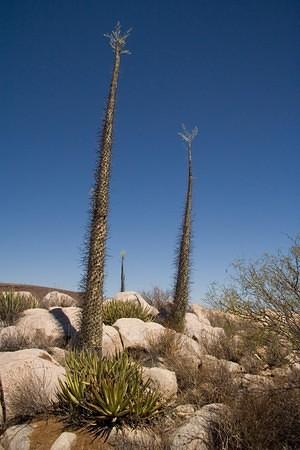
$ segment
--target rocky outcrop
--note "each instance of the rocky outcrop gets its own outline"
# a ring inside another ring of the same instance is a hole
[[[211,324],[208,318],[208,309],[198,304],[193,304],[192,303],[191,308],[192,313],[196,315],[199,321],[200,321],[208,326],[211,326]]]
[[[45,351],[37,349],[26,349],[13,352],[4,352],[0,353],[0,377],[2,384],[4,399],[6,410],[7,419],[10,419],[18,415],[18,411],[15,410],[14,403],[14,397],[17,389],[42,389],[48,400],[55,400],[55,392],[58,386],[58,380],[64,378],[65,373],[65,369],[61,366],[52,358],[50,354]]]
[[[234,374],[241,374],[245,373],[245,369],[240,365],[237,363],[223,359],[219,359],[213,356],[209,355],[203,355],[202,358],[202,367],[211,370],[219,370],[223,367],[231,373]]]
[[[107,325],[103,325],[103,335],[102,350],[103,356],[112,356],[123,351],[123,347],[119,332],[113,327]]]
[[[145,429],[132,429],[126,428],[119,432],[114,429],[108,438],[107,443],[113,446],[113,448],[123,450],[146,450],[160,448],[161,440],[156,434],[149,430]]]
[[[34,341],[34,336],[38,333],[48,341],[48,345],[55,345],[59,341],[73,337],[79,329],[81,314],[81,309],[77,307],[67,307],[65,308],[55,307],[48,310],[40,308],[30,309],[23,312],[21,318],[16,323],[16,329],[25,336],[31,337]]]
[[[159,339],[164,332],[165,328],[161,325],[153,322],[143,322],[142,320],[134,318],[123,318],[117,320],[112,326],[117,329],[120,335],[121,339],[124,349],[129,348],[137,348],[148,349],[150,345],[150,340],[155,340]]]
[[[173,400],[176,398],[178,389],[177,381],[175,372],[166,369],[155,367],[150,368],[146,367],[143,367],[143,378],[146,380],[150,379],[152,384],[160,393],[162,397],[166,400]]]
[[[72,450],[74,447],[76,443],[77,439],[77,435],[75,433],[69,432],[63,432],[55,441],[51,447],[50,450]]]
[[[216,327],[212,327],[207,319],[201,319],[200,321],[196,314],[192,313],[186,313],[185,318],[185,326],[184,333],[188,336],[195,340],[201,345],[210,344],[215,340],[224,337],[225,335],[223,328]]]
[[[26,424],[19,425],[13,426],[7,429],[1,438],[0,449],[2,445],[5,450],[30,450],[30,437],[33,431],[33,426]]]
[[[54,306],[63,307],[68,307],[77,306],[79,305],[79,301],[70,296],[70,295],[56,291],[52,291],[42,298],[41,305],[45,308],[49,309]]]
[[[210,450],[211,434],[211,428],[214,422],[216,422],[221,414],[229,408],[222,404],[209,404],[211,405],[206,405],[192,415],[185,423],[175,430],[170,439],[170,450]]]

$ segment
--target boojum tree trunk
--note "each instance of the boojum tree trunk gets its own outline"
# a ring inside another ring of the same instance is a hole
[[[123,250],[120,254],[121,258],[121,279],[120,292],[125,292],[125,272],[124,265],[125,257],[125,253]]]
[[[115,111],[117,88],[121,58],[121,54],[130,53],[124,49],[129,32],[122,36],[119,22],[115,29],[110,35],[106,35],[110,40],[110,44],[114,51],[114,65],[105,114],[99,148],[99,154],[97,166],[95,174],[95,182],[92,196],[91,215],[89,234],[86,253],[86,266],[84,278],[83,310],[82,323],[80,333],[80,343],[83,348],[97,351],[101,353],[102,349],[102,340],[103,328],[102,311],[106,245],[108,230],[109,194],[110,181],[114,115]]]
[[[191,246],[192,224],[192,142],[198,131],[196,126],[190,134],[183,124],[183,132],[178,134],[185,140],[188,156],[188,181],[183,219],[179,242],[178,251],[176,262],[176,272],[174,294],[174,298],[171,321],[174,328],[178,331],[183,331],[184,327],[185,314],[189,300],[190,277],[191,261]]]

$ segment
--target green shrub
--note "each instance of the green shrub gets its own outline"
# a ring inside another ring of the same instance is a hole
[[[0,292],[0,320],[4,322],[5,325],[10,325],[14,323],[20,313],[27,309],[30,309],[39,307],[38,301],[35,297],[23,295],[13,291],[7,292]]]
[[[125,425],[132,426],[147,423],[147,419],[152,418],[162,411],[163,405],[158,392],[150,388],[150,381],[144,381],[142,375],[142,368],[126,352],[110,358],[102,358],[93,352],[84,351],[80,353],[72,352],[66,357],[66,380],[60,382],[60,388],[57,394],[58,403],[55,404],[55,410],[65,423],[76,428],[86,429],[97,437],[108,436],[111,430]]]
[[[104,303],[102,308],[103,314],[103,322],[108,325],[113,325],[118,319],[123,318],[136,318],[140,319],[144,321],[150,321],[154,318],[150,311],[150,308],[143,307],[139,304],[128,301],[111,300]]]

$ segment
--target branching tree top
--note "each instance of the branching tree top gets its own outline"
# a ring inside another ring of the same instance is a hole
[[[181,136],[181,137],[186,144],[189,152],[189,159],[191,162],[191,152],[192,142],[197,135],[198,133],[198,128],[196,125],[191,132],[189,132],[184,124],[182,124],[182,132],[179,132],[178,135]]]
[[[130,33],[132,29],[126,30],[128,31],[123,34],[122,34],[120,22],[117,22],[115,29],[109,34],[105,34],[104,36],[110,39],[110,46],[115,50],[113,51],[118,52],[122,54],[130,54],[130,51],[124,48],[126,45],[126,40],[130,34]]]
[[[193,139],[197,136],[198,132],[198,128],[196,125],[191,132],[189,132],[184,124],[182,124],[182,132],[179,132],[178,134],[188,145],[189,147],[192,143]]]

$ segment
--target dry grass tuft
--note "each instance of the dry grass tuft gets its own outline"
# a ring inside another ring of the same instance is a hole
[[[49,340],[44,333],[37,330],[35,334],[31,333],[26,333],[26,331],[16,329],[12,330],[14,331],[3,334],[0,339],[0,352],[7,352],[21,350],[23,349],[36,348],[48,350],[49,346]],[[64,339],[60,339],[53,343],[52,341],[51,345],[63,348],[67,345]]]
[[[31,418],[41,415],[47,417],[51,412],[51,401],[48,394],[49,391],[47,383],[46,377],[35,377],[30,371],[26,371],[23,376],[19,378],[15,384],[13,393],[10,397],[7,406],[10,412],[10,415],[16,418],[14,421],[18,421],[22,422]]]

